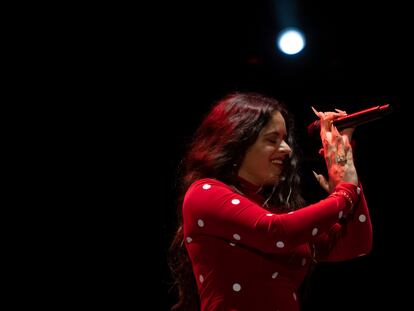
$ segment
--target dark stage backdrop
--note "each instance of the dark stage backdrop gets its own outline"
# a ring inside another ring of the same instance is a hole
[[[17,114],[7,114],[5,119],[15,116],[20,121],[25,114],[31,122],[13,122],[6,132],[25,132],[15,142],[25,148],[14,170],[28,164],[40,174],[13,174],[22,182],[32,177],[39,189],[36,194],[46,194],[38,204],[24,188],[17,198],[28,197],[30,201],[26,206],[46,224],[29,218],[30,232],[20,234],[20,228],[6,231],[13,236],[22,236],[22,240],[12,244],[24,254],[17,253],[17,269],[8,269],[13,275],[13,282],[6,286],[18,294],[17,302],[64,307],[68,305],[115,310],[169,310],[175,298],[169,292],[171,280],[167,264],[167,251],[176,226],[176,173],[187,143],[212,103],[231,91],[248,91],[261,92],[284,101],[296,118],[297,137],[304,151],[301,166],[304,194],[310,203],[321,199],[325,195],[313,179],[312,170],[323,172],[324,166],[317,154],[319,144],[308,139],[305,127],[315,118],[310,107],[325,111],[337,108],[352,112],[385,103],[392,105],[395,112],[385,118],[359,127],[354,134],[356,166],[371,210],[374,233],[374,247],[371,254],[348,262],[319,265],[308,282],[310,291],[303,310],[370,310],[378,304],[392,304],[394,310],[405,310],[399,306],[412,304],[411,282],[412,205],[412,125],[410,114],[413,69],[412,12],[409,1],[404,5],[394,1],[250,0],[146,1],[126,3],[106,3],[48,8],[45,14],[22,14],[26,23],[15,22],[8,28],[21,30],[22,35],[15,35],[17,61],[12,61],[13,75],[7,75],[7,80],[15,82],[17,77],[29,85],[14,83],[18,87],[11,99]],[[286,57],[275,50],[275,36],[285,26],[299,26],[305,32],[307,44],[301,55]],[[33,137],[33,145],[27,145],[21,137]],[[51,167],[52,174],[45,174],[45,166]],[[42,213],[49,201],[53,208]],[[32,242],[32,248],[25,248],[27,241]],[[27,215],[20,206],[15,210]],[[27,95],[27,100],[19,100],[21,95]],[[29,296],[20,291],[28,288]]]
[[[356,164],[372,215],[374,235],[374,245],[372,254],[346,262],[320,265],[310,279],[308,299],[304,302],[303,310],[357,310],[384,303],[399,304],[409,300],[406,289],[398,285],[400,276],[405,274],[411,265],[406,249],[409,238],[409,219],[406,215],[409,206],[405,202],[407,181],[400,176],[411,179],[407,138],[411,124],[406,118],[411,100],[407,95],[411,73],[412,56],[404,35],[409,22],[405,18],[404,9],[398,6],[375,3],[363,6],[357,1],[345,2],[341,5],[319,1],[296,1],[297,25],[304,28],[308,43],[302,54],[285,58],[274,49],[274,38],[281,25],[280,12],[274,2],[236,1],[216,4],[206,1],[189,4],[169,4],[158,16],[157,41],[152,56],[152,81],[156,90],[150,100],[161,107],[150,109],[161,132],[153,137],[151,145],[155,151],[156,175],[154,179],[162,193],[157,198],[157,224],[159,231],[159,245],[157,256],[159,267],[158,291],[160,310],[169,310],[174,299],[169,293],[171,282],[166,259],[167,248],[175,229],[176,172],[188,141],[211,104],[229,91],[257,91],[284,100],[296,118],[297,137],[303,149],[302,168],[304,194],[310,203],[325,196],[313,178],[312,170],[323,172],[324,164],[317,154],[318,144],[308,139],[305,127],[315,119],[310,107],[322,110],[343,109],[350,113],[377,105],[388,103],[393,107],[393,113],[380,120],[358,127],[354,135]]]

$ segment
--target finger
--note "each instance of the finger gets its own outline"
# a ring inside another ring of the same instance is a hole
[[[353,128],[348,128],[344,129],[341,131],[341,135],[345,135],[347,136],[349,141],[353,140],[352,139],[352,136],[355,129],[355,127],[351,127]]]
[[[332,127],[334,117],[332,117],[331,113],[324,113],[324,115],[325,116],[321,117],[320,122],[321,132],[324,131],[331,131],[331,125]]]
[[[318,174],[314,171],[312,170],[313,173],[316,179],[320,185],[325,191],[329,192],[329,184],[325,178],[322,174]]]
[[[334,125],[332,125],[332,132],[335,137],[341,136],[336,126]]]
[[[331,131],[329,131],[325,133],[325,137],[328,143],[331,144],[332,144],[333,139],[333,135]]]
[[[338,112],[333,112],[329,111],[331,112],[327,112],[323,113],[325,114],[325,119],[331,121],[337,118],[338,117],[343,116],[343,114]]]
[[[345,147],[346,157],[348,163],[349,160],[351,164],[353,161],[353,152],[352,147],[348,138],[346,135],[343,135],[343,139]]]
[[[335,158],[337,150],[337,145],[336,138],[333,134],[333,133],[329,131],[324,133],[325,136],[322,140],[323,147],[324,151],[324,157],[328,167],[331,166]]]
[[[332,126],[332,132],[335,138],[336,145],[337,147],[337,155],[343,157],[341,156],[345,156],[345,151],[346,153],[345,147],[345,143],[344,143],[342,135],[340,134],[335,126]]]
[[[325,151],[325,158],[328,168],[330,167],[337,162],[337,157],[340,156],[345,156],[345,152],[343,147],[342,140],[341,136],[336,135],[332,135],[331,143],[327,145],[324,151]]]
[[[324,157],[328,168],[332,166],[335,161],[335,159],[337,155],[337,148],[336,144],[328,144],[324,149]]]
[[[316,109],[311,106],[311,107],[313,111],[318,117],[319,119],[320,117],[321,121],[325,120],[326,116],[325,112],[321,111],[317,111]]]
[[[320,150],[318,152],[319,155],[324,156],[324,148],[320,148]]]
[[[311,108],[317,117],[318,116],[319,118],[323,118],[324,117],[324,113],[322,112],[318,112],[312,105]]]
[[[345,165],[347,162],[347,156],[344,142],[342,136],[338,136],[337,139],[337,150],[335,154],[335,163],[341,165]]]
[[[342,115],[347,115],[346,111],[345,111],[338,109],[335,108],[335,112],[336,111]]]
[[[346,158],[347,156],[345,144],[342,136],[339,136],[338,141],[339,141],[338,144],[338,150],[337,154],[342,158]]]

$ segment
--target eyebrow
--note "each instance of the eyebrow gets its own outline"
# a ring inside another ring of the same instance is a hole
[[[276,135],[279,136],[287,137],[287,134],[282,135],[280,131],[273,131],[271,132],[265,133],[264,136]]]

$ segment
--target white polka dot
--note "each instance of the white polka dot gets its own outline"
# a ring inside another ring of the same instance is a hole
[[[318,232],[318,228],[314,227],[316,228],[313,228],[312,232],[312,236],[315,236]]]
[[[306,258],[303,258],[301,262],[301,265],[304,266],[306,265]]]
[[[236,244],[231,242],[229,243],[231,246],[235,246]]]
[[[273,214],[271,213],[267,213],[266,216],[273,216]]]
[[[186,239],[187,243],[191,243],[192,242],[192,238],[191,237],[187,237]]]
[[[204,279],[203,274],[202,276],[200,273],[199,278],[200,283],[203,283],[204,281]]]
[[[236,205],[240,203],[240,200],[238,199],[234,199],[230,202],[235,205]]]
[[[279,272],[274,272],[272,275],[272,279],[274,279],[278,276]]]
[[[241,285],[238,283],[234,283],[232,287],[234,291],[239,292],[241,289]]]
[[[239,234],[233,234],[233,238],[236,240],[240,240],[241,238]]]
[[[203,220],[201,219],[200,218],[197,222],[198,226],[200,227],[204,227],[204,225],[205,225]]]
[[[284,246],[284,242],[282,241],[278,241],[276,244],[277,247],[279,248],[283,248]]]
[[[292,211],[287,214],[293,214],[295,212],[293,211]]]
[[[359,219],[360,222],[365,222],[366,220],[366,216],[363,214],[361,214],[358,219]]]
[[[341,219],[343,215],[343,211],[341,210],[339,213],[338,217],[340,218],[338,219]]]
[[[293,297],[296,302],[297,298],[297,297],[295,293],[293,293]]]
[[[209,184],[205,184],[201,187],[206,190],[207,190],[211,188],[211,185]]]
[[[361,190],[360,187],[357,187],[357,194],[359,195]]]

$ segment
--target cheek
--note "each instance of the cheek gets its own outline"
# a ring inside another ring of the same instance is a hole
[[[269,145],[264,148],[263,147],[262,153],[262,157],[264,157],[268,159],[269,160],[271,159],[273,155],[277,152],[277,148],[276,147],[272,145],[270,147]]]
[[[255,157],[262,165],[266,165],[266,164],[270,163],[270,161],[271,157],[274,152],[273,148],[269,147],[265,148],[264,148],[257,152],[256,151]]]
[[[258,167],[266,167],[270,164],[270,160],[272,156],[275,152],[276,150],[274,146],[266,145],[261,145],[251,149],[246,153],[246,157],[245,158],[246,162],[249,162],[250,166]]]

